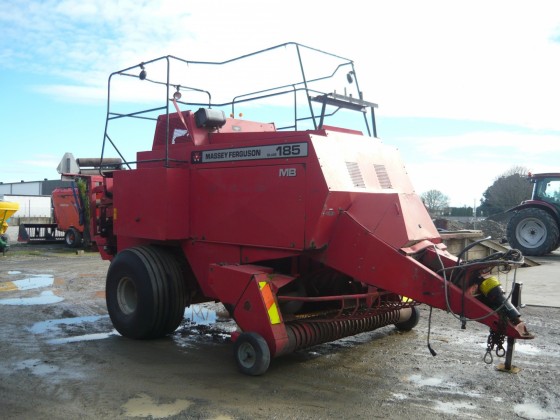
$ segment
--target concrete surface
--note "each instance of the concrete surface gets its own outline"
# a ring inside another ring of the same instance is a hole
[[[560,250],[556,250],[551,254],[541,257],[530,257],[541,265],[534,267],[523,267],[517,270],[516,282],[523,283],[521,303],[526,305],[552,307],[560,308]]]

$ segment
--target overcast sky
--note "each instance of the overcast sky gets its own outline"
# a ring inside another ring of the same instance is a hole
[[[452,206],[473,205],[495,178],[514,166],[522,166],[533,172],[560,171],[560,1],[328,1],[162,1],[107,1],[103,0],[51,1],[0,0],[0,182],[16,182],[22,180],[57,179],[56,166],[66,151],[78,157],[99,157],[105,120],[107,76],[112,72],[168,53],[192,60],[219,61],[286,42],[297,42],[353,59],[365,98],[378,104],[378,130],[383,142],[400,148],[417,193],[436,188],[450,197]]]

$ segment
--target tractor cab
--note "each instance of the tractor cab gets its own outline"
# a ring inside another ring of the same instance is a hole
[[[537,175],[533,175],[531,179],[534,184],[533,191],[533,200],[542,201],[556,207],[560,212],[560,174],[541,174]]]

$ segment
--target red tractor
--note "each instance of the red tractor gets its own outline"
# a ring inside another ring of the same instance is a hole
[[[110,74],[108,110],[101,162],[107,147],[113,146],[124,160],[124,170],[104,171],[102,185],[88,184],[92,235],[104,259],[111,260],[106,282],[107,308],[114,326],[124,336],[137,339],[157,338],[173,332],[181,324],[186,306],[207,301],[222,302],[239,327],[232,335],[235,360],[241,372],[251,375],[264,374],[273,358],[307,347],[393,324],[400,330],[411,330],[418,322],[420,302],[452,312],[464,325],[469,318],[490,326],[489,350],[504,354],[503,340],[532,339],[516,307],[503,292],[495,273],[513,269],[524,262],[516,249],[477,261],[449,255],[419,196],[415,193],[397,149],[382,143],[376,133],[374,103],[364,101],[352,60],[299,44],[288,43],[222,62],[192,61],[165,56]],[[115,142],[118,134],[132,140],[133,148],[148,140],[142,124],[155,129],[149,150],[138,152],[135,159],[127,161]],[[134,103],[149,103],[159,89],[163,101],[135,110],[129,97],[118,95],[134,93]],[[263,122],[242,119],[240,108]],[[360,123],[367,134],[353,127]],[[135,123],[127,128],[122,125],[127,120]]]
[[[514,213],[508,222],[506,236],[511,247],[518,249],[526,256],[539,256],[547,254],[560,247],[560,173],[542,173],[538,174],[529,174],[530,181],[534,184],[531,199],[507,211]]]

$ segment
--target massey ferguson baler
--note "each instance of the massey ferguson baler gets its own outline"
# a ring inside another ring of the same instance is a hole
[[[420,302],[451,312],[464,323],[473,319],[489,326],[488,353],[506,354],[503,343],[507,336],[509,363],[515,339],[533,338],[500,285],[498,275],[523,263],[523,257],[516,249],[480,260],[466,260],[467,253],[455,257],[448,253],[419,196],[414,191],[398,151],[377,139],[374,110],[376,105],[363,99],[351,60],[298,44],[288,43],[223,62],[187,61],[168,55],[112,74],[109,79],[108,113],[102,156],[111,144],[125,161],[127,169],[105,172],[102,185],[89,185],[91,230],[103,258],[111,260],[106,283],[107,307],[114,326],[124,336],[137,339],[156,338],[172,333],[179,326],[188,305],[208,301],[222,302],[239,327],[232,335],[236,364],[245,374],[258,375],[267,371],[271,357],[393,324],[400,330],[411,330],[418,322]],[[115,134],[129,138],[126,148],[146,140],[144,131],[135,125],[128,129],[112,126],[125,120],[156,126],[150,150],[138,152],[135,160],[128,162],[116,144]],[[129,102],[149,103],[155,88],[159,89],[164,100],[159,105],[133,109]],[[215,84],[230,96],[221,101],[208,86]],[[241,110],[266,122],[255,122],[235,114]],[[367,135],[353,127],[352,115],[357,116]],[[236,80],[247,75],[255,87]],[[275,78],[283,80],[271,87],[265,83]],[[326,119],[337,121],[337,127],[324,125]],[[269,56],[279,53],[282,57],[275,63]],[[250,61],[249,68],[240,69],[243,61]],[[117,81],[125,81],[125,87],[115,88]],[[292,53],[295,72],[288,64]]]

